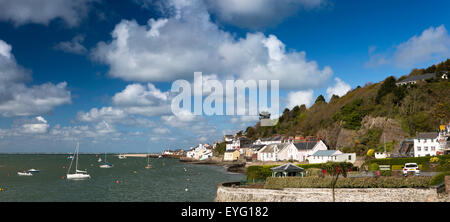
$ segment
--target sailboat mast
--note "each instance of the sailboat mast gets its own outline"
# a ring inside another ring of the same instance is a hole
[[[78,169],[77,165],[78,167],[78,156],[79,144],[77,141],[76,155],[76,171],[75,172],[78,173],[76,172]]]

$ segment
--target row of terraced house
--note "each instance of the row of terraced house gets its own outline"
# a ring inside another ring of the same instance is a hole
[[[287,136],[277,135],[272,137],[262,138],[253,141],[244,136],[230,135],[225,135],[222,141],[226,142],[226,151],[224,161],[232,161],[236,159],[229,159],[231,158],[235,158],[239,152],[239,156],[244,158],[248,161],[291,161],[315,163],[324,163],[330,161],[341,161],[354,163],[356,159],[356,153],[343,153],[338,150],[330,150],[325,141],[318,137]]]

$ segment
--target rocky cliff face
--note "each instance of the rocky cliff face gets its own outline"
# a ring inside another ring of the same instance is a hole
[[[344,147],[353,147],[357,138],[367,133],[368,130],[377,128],[383,130],[379,143],[383,143],[385,138],[385,142],[396,141],[396,148],[399,146],[401,141],[408,136],[402,129],[400,124],[397,120],[383,117],[377,117],[365,116],[361,122],[361,129],[357,130],[351,130],[343,128],[340,123],[336,123],[326,128],[319,131],[318,135],[322,136],[328,143],[332,149],[341,149]]]

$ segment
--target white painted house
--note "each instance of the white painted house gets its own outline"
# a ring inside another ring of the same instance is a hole
[[[383,159],[388,157],[387,152],[375,152],[375,158],[378,159]]]
[[[283,148],[289,144],[270,144],[265,146],[257,152],[257,160],[262,161],[278,161],[278,154]]]
[[[280,161],[293,160],[301,162],[306,161],[308,157],[314,153],[319,150],[328,150],[327,146],[320,140],[318,141],[311,141],[296,143],[280,143],[270,144],[265,146],[257,152],[257,160],[262,161]]]
[[[244,147],[250,147],[252,143],[252,141],[246,137],[242,136],[240,137],[236,137],[234,138],[230,141],[226,142],[226,151],[235,150],[239,150],[242,155],[243,153],[240,149]]]
[[[197,147],[192,149],[187,152],[186,153],[186,157],[196,159],[198,160],[203,159],[201,160],[206,159],[212,156],[212,151],[211,149],[207,149],[203,144],[199,144]]]
[[[356,153],[342,153],[341,151],[337,150],[319,150],[315,152],[315,153],[308,157],[308,158],[309,163],[325,163],[330,161],[333,162],[349,162],[353,164],[355,162],[356,158]]]
[[[293,143],[296,148],[297,148],[298,152],[298,161],[302,162],[307,160],[307,158],[319,150],[328,150],[328,148],[325,143],[321,140],[317,140],[319,141],[307,141],[295,143]]]
[[[442,154],[443,150],[442,150],[440,141],[446,140],[447,138],[443,136],[444,135],[437,132],[426,132],[424,133],[419,133],[417,137],[414,140],[414,157],[420,157],[429,155],[430,156],[434,156]]]

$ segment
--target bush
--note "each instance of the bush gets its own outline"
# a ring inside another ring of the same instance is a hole
[[[392,171],[391,170],[387,170],[385,171],[380,171],[380,175],[383,176],[392,176]]]
[[[247,168],[247,174],[246,172],[247,178],[247,180],[255,180],[264,179],[271,176],[272,175],[272,171],[269,169],[278,165],[266,165],[264,166],[251,166]]]
[[[369,171],[374,171],[379,170],[379,165],[377,163],[373,163],[369,165]]]
[[[450,171],[450,159],[445,159],[445,160],[441,158],[441,160],[439,162],[438,166],[436,167],[436,171],[440,172],[449,171]]]
[[[430,180],[430,185],[433,186],[440,184],[440,183],[444,182],[445,176],[450,176],[450,171],[446,171],[448,172],[443,172],[436,175],[432,177],[431,182]]]
[[[375,151],[374,149],[370,149],[368,150],[366,155],[369,156],[373,156]]]
[[[369,160],[365,163],[369,164],[376,163],[380,165],[402,165],[402,166],[406,163],[413,163],[422,164],[430,161],[431,156],[427,156],[425,157],[419,157],[399,158],[395,158],[375,159]],[[440,162],[445,160],[449,160],[450,158],[450,154],[448,155],[443,155],[439,156]]]
[[[317,177],[321,176],[322,172],[321,174],[322,170],[318,168],[310,168],[306,170],[307,172],[307,174],[308,176]]]
[[[430,185],[431,177],[395,177],[385,176],[387,177],[371,178],[339,178],[336,184],[336,188],[428,188]],[[322,178],[318,177],[271,177],[267,179],[264,188],[269,189],[298,188],[330,188],[330,185],[333,178],[329,177]]]
[[[439,158],[437,157],[431,157],[429,161],[431,163],[435,163],[439,161]]]
[[[403,170],[403,166],[405,165],[392,165],[391,168],[393,170]]]

